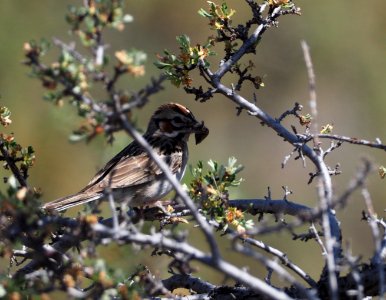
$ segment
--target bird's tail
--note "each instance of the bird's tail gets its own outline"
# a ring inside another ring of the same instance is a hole
[[[49,211],[62,211],[78,205],[84,204],[92,201],[100,199],[103,195],[103,193],[96,193],[88,194],[80,192],[80,193],[75,194],[60,198],[50,202],[46,203],[42,206],[42,209]]]

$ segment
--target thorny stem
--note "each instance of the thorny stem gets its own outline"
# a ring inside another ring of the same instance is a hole
[[[338,222],[334,222],[336,218],[333,212],[327,213],[328,207],[332,200],[332,184],[328,169],[321,155],[320,151],[316,152],[307,145],[296,135],[290,132],[276,120],[252,103],[237,93],[232,89],[227,87],[221,83],[221,79],[240,59],[244,55],[260,40],[267,27],[267,24],[261,24],[256,29],[233,56],[221,65],[217,71],[213,73],[207,69],[207,73],[211,81],[212,86],[219,92],[237,104],[238,106],[247,110],[249,114],[258,118],[265,124],[270,127],[286,140],[293,145],[303,144],[299,149],[315,164],[320,177],[319,185],[320,207],[325,212],[322,216],[322,225],[325,232],[327,252],[327,265],[330,293],[333,300],[337,300],[337,284],[335,262],[339,259],[341,252],[341,234]],[[281,10],[276,8],[272,13],[271,19],[274,19]],[[332,222],[337,226],[330,227]]]
[[[131,233],[126,231],[121,234],[120,238],[122,241],[134,243],[142,245],[148,245],[162,249],[167,249],[187,255],[190,259],[194,259],[202,262],[207,265],[211,266],[226,275],[238,280],[238,281],[247,285],[254,290],[259,291],[265,295],[271,297],[271,299],[284,300],[288,300],[293,299],[283,292],[272,287],[260,279],[253,276],[239,268],[227,262],[219,257],[209,256],[203,252],[184,242],[176,243],[175,240],[166,237],[161,233],[156,233],[152,235],[147,235],[139,232]],[[109,228],[98,223],[93,226],[95,232],[109,236],[111,232]]]
[[[311,209],[306,206],[291,202],[289,201],[268,199],[239,199],[230,201],[229,204],[232,206],[238,207],[243,210],[249,209],[252,214],[255,214],[261,212],[279,214],[287,214],[299,217],[298,225],[303,224],[305,220],[315,220],[320,217],[321,213],[319,209]],[[349,195],[359,187],[363,185],[364,180],[371,168],[369,162],[365,161],[365,167],[358,172],[359,173],[355,179],[350,185],[348,191],[333,203],[330,205],[335,205],[339,203],[346,202]],[[72,236],[71,234],[66,234],[58,241],[53,244],[51,249],[61,253],[65,253],[70,248],[76,245],[87,237]],[[27,274],[35,270],[44,265],[44,259],[40,258],[40,256],[35,254],[31,262],[17,272],[15,276],[17,277],[23,274]],[[109,231],[115,239],[122,237],[121,231],[126,229],[121,227],[118,232],[114,229],[114,224],[113,219],[107,219],[100,222],[105,226],[113,227]],[[74,227],[78,226],[76,221],[68,218],[62,220],[62,218],[56,220],[57,217],[49,217],[46,222],[63,223],[64,226]],[[126,231],[132,233],[138,233],[138,231],[130,229]],[[193,256],[189,255],[190,258],[196,258]],[[43,253],[43,257],[47,256]]]
[[[323,213],[323,228],[325,232],[327,251],[328,249],[327,261],[328,271],[332,295],[337,295],[337,285],[335,265],[335,261],[338,261],[341,251],[341,235],[339,226],[339,222],[335,222],[335,214],[331,215],[332,214]],[[298,137],[290,132],[278,122],[255,105],[233,91],[219,82],[212,82],[217,91],[248,111],[252,115],[257,117],[274,130],[282,137],[293,145],[299,144],[301,142]],[[301,147],[302,153],[310,159],[315,165],[320,175],[320,179],[321,183],[320,187],[321,191],[320,196],[320,204],[322,211],[327,212],[328,206],[331,202],[332,198],[332,184],[328,169],[322,158],[312,149],[308,145],[304,144]],[[336,226],[331,228],[330,224],[331,220]],[[333,300],[337,299],[336,297],[332,296]],[[334,236],[334,242],[332,239]]]

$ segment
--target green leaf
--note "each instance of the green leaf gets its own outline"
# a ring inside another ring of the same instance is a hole
[[[234,157],[230,157],[228,160],[228,167],[233,168],[233,167],[237,161],[238,160]]]
[[[69,5],[68,8],[69,12],[73,14],[76,14],[77,12],[77,7],[74,5]]]
[[[217,163],[210,159],[208,162],[209,167],[213,170],[211,171],[215,171],[217,167]]]
[[[75,143],[86,139],[87,138],[87,134],[85,133],[72,133],[68,138],[70,142],[71,142]]]
[[[41,55],[43,55],[50,49],[51,45],[51,44],[47,39],[43,38],[40,41],[40,51]]]
[[[127,53],[132,57],[133,61],[133,65],[137,66],[142,65],[146,62],[147,58],[147,54],[144,51],[132,49],[132,50]]]
[[[190,44],[190,39],[187,35],[183,34],[185,35],[181,35],[176,37],[177,41],[181,47],[185,52],[189,52]]]
[[[85,33],[86,32],[80,31],[78,33],[79,38],[84,46],[87,47],[89,47],[95,44],[95,40],[88,37]]]
[[[199,15],[203,17],[210,18],[212,15],[203,9],[201,7],[200,10],[198,12]]]
[[[96,26],[96,22],[95,22],[94,18],[90,17],[86,17],[84,21],[84,23],[88,32],[93,32]]]
[[[167,68],[165,67],[169,67],[173,66],[169,63],[165,63],[160,61],[156,61],[155,63],[154,61],[154,64],[157,68],[162,69]]]
[[[229,13],[228,7],[226,3],[223,3],[221,6],[221,10],[223,14],[227,16]]]
[[[60,92],[50,92],[52,91],[45,93],[43,97],[43,99],[51,102],[55,102],[59,101],[62,97],[62,93]]]

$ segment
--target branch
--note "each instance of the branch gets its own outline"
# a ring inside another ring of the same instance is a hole
[[[238,239],[245,243],[256,247],[272,255],[277,257],[283,265],[287,267],[293,271],[298,275],[312,287],[315,288],[317,284],[307,273],[289,259],[286,254],[281,251],[262,242],[252,238],[244,234],[240,234],[229,228],[227,228],[225,232],[228,235],[234,240]],[[257,259],[261,261],[267,267],[276,270],[279,276],[284,275],[287,280],[291,283],[296,285],[299,289],[301,291],[306,294],[308,293],[299,283],[294,280],[294,278],[284,271],[277,266],[272,266],[273,261],[261,256],[260,255]],[[211,221],[211,224],[220,230],[220,226],[216,221]],[[239,252],[246,251],[242,249],[237,248]],[[256,256],[257,254],[255,253],[250,256]],[[236,247],[240,247],[237,244]]]
[[[330,139],[337,140],[342,142],[346,142],[352,144],[366,146],[373,148],[380,149],[386,151],[386,145],[382,144],[379,140],[375,142],[372,142],[367,140],[344,136],[328,134],[317,134],[316,136],[323,139]]]
[[[379,228],[378,227],[378,221],[377,217],[375,213],[370,194],[366,187],[362,188],[362,193],[367,209],[369,216],[366,218],[370,226],[373,239],[374,240],[375,248],[374,254],[371,260],[373,266],[378,270],[378,274],[379,282],[385,282],[385,277],[383,265],[382,252],[382,240]],[[383,300],[384,292],[384,284],[379,284],[379,295]],[[381,224],[385,229],[385,224],[382,219]]]
[[[302,300],[305,296],[307,299],[311,299],[315,300],[318,299],[314,294],[306,289],[291,275],[275,261],[268,258],[257,252],[253,251],[245,246],[238,244],[234,245],[235,250],[248,256],[252,257],[257,260],[261,262],[268,270],[276,271],[277,275],[287,281],[297,289],[297,293],[296,298],[301,298]]]
[[[301,44],[302,49],[308,76],[309,86],[309,98],[310,96],[309,102],[311,113],[311,114],[313,118],[312,125],[313,123],[313,130],[316,134],[318,132],[317,115],[318,115],[317,106],[316,82],[315,78],[316,78],[310,53],[310,50],[308,44],[304,41],[302,41]],[[315,145],[319,144],[317,140],[314,141]]]
[[[363,288],[365,296],[380,296],[379,291],[386,283],[385,277],[383,282],[379,282],[379,269],[382,269],[382,272],[386,273],[386,266],[384,262],[379,266],[380,267],[366,264],[361,265],[360,269],[358,271],[361,276],[361,280],[363,284]],[[346,299],[347,297],[346,291],[351,290],[355,290],[357,286],[357,282],[355,278],[351,272],[348,275],[340,278],[339,281],[340,291],[340,295],[341,299]]]
[[[216,286],[210,283],[206,282],[199,278],[197,278],[187,274],[176,274],[166,279],[162,280],[163,285],[169,290],[172,291],[177,288],[181,288],[182,287],[193,291],[199,294],[208,293],[212,292],[216,287]]]
[[[221,79],[242,56],[246,54],[248,49],[257,42],[266,28],[262,23],[243,44],[237,52],[214,73],[207,69],[207,73],[212,82],[213,87],[220,93],[237,104],[238,106],[247,110],[249,114],[258,118],[265,124],[274,130],[282,137],[293,145],[298,147],[301,145],[300,149],[304,155],[308,157],[315,165],[319,174],[319,203],[323,212],[322,219],[322,224],[325,235],[328,254],[327,257],[327,264],[328,276],[330,280],[330,286],[331,296],[333,300],[337,300],[337,287],[335,263],[341,256],[341,234],[339,224],[333,212],[327,213],[327,209],[332,200],[332,183],[328,168],[324,161],[320,151],[315,151],[307,145],[296,135],[290,132],[276,120],[249,101],[240,95],[233,89],[227,87],[221,83]],[[272,11],[272,18],[280,12],[280,8]],[[332,227],[330,222],[333,222]],[[334,235],[334,241],[332,238]]]
[[[22,187],[28,187],[27,181],[26,180],[21,173],[19,169],[16,165],[13,160],[9,155],[8,151],[5,149],[3,141],[0,141],[0,150],[4,159],[11,170],[12,174],[15,176],[19,183]]]
[[[147,235],[139,232],[133,233],[125,230],[121,230],[120,241],[142,245],[152,246],[153,248],[164,249],[183,254],[190,260],[197,260],[217,270],[241,283],[242,283],[257,291],[274,299],[293,299],[283,292],[272,287],[260,279],[253,276],[239,268],[227,262],[219,257],[213,257],[213,255],[208,255],[185,242],[176,243],[174,239],[167,238],[161,233],[155,233],[151,235]],[[99,234],[99,238],[109,237],[112,233],[110,228],[98,223],[92,226],[95,233]]]

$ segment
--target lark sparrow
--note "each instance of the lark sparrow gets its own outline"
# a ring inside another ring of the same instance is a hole
[[[170,192],[172,187],[158,166],[135,140],[109,161],[81,191],[75,194],[61,198],[45,204],[42,209],[60,211],[85,203],[98,200],[105,197],[104,189],[111,188],[115,201],[126,201],[131,206],[144,206],[156,202]],[[171,172],[180,180],[183,176],[188,159],[188,139],[191,134],[195,134],[196,145],[208,136],[209,131],[203,124],[197,121],[188,108],[176,103],[169,103],[161,106],[155,111],[150,120],[144,137],[170,168]]]

